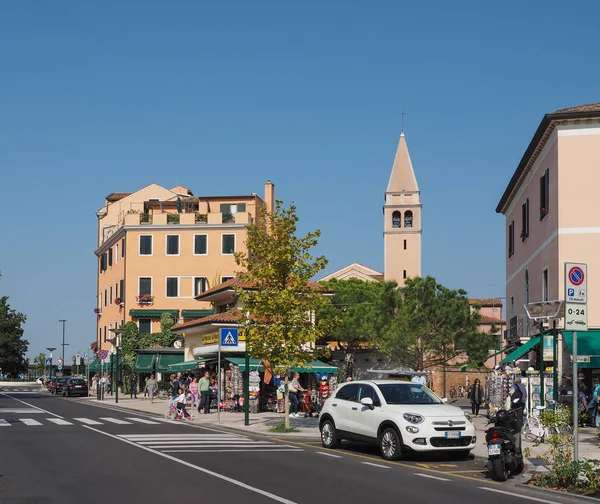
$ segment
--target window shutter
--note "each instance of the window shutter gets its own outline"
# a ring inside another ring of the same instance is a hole
[[[229,204],[220,204],[220,212],[223,213],[231,213],[231,205]]]

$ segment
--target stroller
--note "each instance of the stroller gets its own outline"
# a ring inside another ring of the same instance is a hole
[[[306,391],[303,396],[301,403],[301,408],[305,418],[314,416],[313,414],[318,417],[320,412],[319,408],[312,400],[310,392]]]

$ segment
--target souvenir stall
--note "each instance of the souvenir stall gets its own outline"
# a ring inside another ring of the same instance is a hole
[[[522,377],[522,384],[527,388],[527,401],[526,406],[528,416],[536,407],[541,405],[541,383],[540,372],[531,368],[526,371],[527,377]],[[553,373],[546,371],[543,376],[544,382],[544,386],[545,406],[552,405],[554,388],[553,383]]]
[[[509,368],[507,367],[504,372],[496,370],[488,375],[486,383],[486,394],[488,409],[491,412],[505,407],[506,402],[510,388],[514,383],[515,379],[521,375],[521,370],[518,368]]]

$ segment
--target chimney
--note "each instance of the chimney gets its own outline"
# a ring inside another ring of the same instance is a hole
[[[272,213],[274,210],[275,201],[274,190],[274,184],[269,179],[265,185],[265,198],[264,200],[266,204],[266,208],[268,213]]]

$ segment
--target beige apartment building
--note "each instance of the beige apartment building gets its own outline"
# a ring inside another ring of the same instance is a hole
[[[552,338],[541,338],[539,326],[535,327],[527,318],[524,307],[528,303],[564,299],[564,262],[588,263],[588,331],[579,333],[578,344],[579,354],[590,356],[589,362],[580,363],[589,386],[600,378],[600,334],[600,288],[594,287],[600,280],[600,213],[597,206],[600,177],[600,103],[559,110],[545,115],[527,148],[496,208],[506,219],[506,296],[509,343],[520,348],[504,359],[519,363],[523,369],[531,365],[538,367],[539,346],[542,342],[545,365],[552,366]],[[572,331],[561,331],[557,348],[559,356],[559,374],[571,367]],[[557,327],[562,329],[565,320],[559,319]]]
[[[96,212],[98,220],[97,275],[97,302],[94,311],[97,318],[96,338],[100,348],[110,348],[111,330],[131,321],[138,323],[140,331],[150,333],[160,331],[160,316],[166,312],[171,313],[176,321],[181,323],[211,314],[211,304],[198,302],[195,298],[205,291],[235,276],[236,266],[234,256],[235,252],[244,250],[247,224],[255,222],[259,208],[264,205],[272,212],[274,204],[274,186],[270,181],[265,184],[264,199],[255,194],[236,196],[196,196],[183,185],[168,189],[154,183],[132,193],[112,193],[106,197],[104,206]]]

